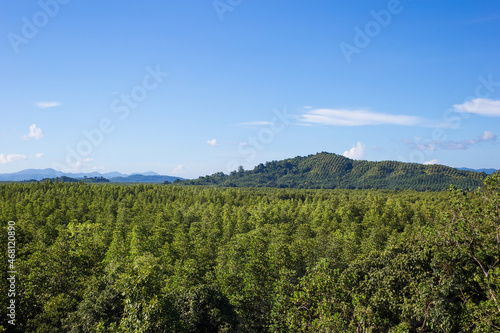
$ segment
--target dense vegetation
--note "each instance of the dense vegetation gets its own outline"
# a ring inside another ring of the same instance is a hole
[[[281,188],[338,189],[411,189],[421,191],[430,190],[435,191],[446,190],[452,184],[464,190],[475,189],[481,185],[487,174],[461,170],[441,165],[426,165],[391,161],[375,162],[354,160],[338,155],[324,152],[304,157],[297,157],[290,159],[269,162],[257,166],[252,170],[246,171],[242,168],[227,175],[221,172],[193,180],[187,180],[179,183],[194,185],[216,185],[230,187],[276,187]]]
[[[110,182],[121,183],[158,183],[167,182],[169,183],[178,180],[182,180],[182,178],[170,176],[156,175],[148,175],[135,174],[124,177],[113,177],[109,179]]]
[[[17,289],[16,329],[20,332],[490,332],[500,330],[500,240],[500,178],[498,174],[487,179],[485,188],[475,192],[431,192],[363,190],[225,189],[220,188],[149,185],[124,185],[47,182],[0,184],[0,214],[2,222],[2,248],[7,247],[7,221],[15,221]],[[6,282],[8,261],[5,254],[1,259],[1,279]],[[2,309],[0,326],[11,328]],[[0,307],[6,309],[8,300],[2,296]],[[6,294],[4,281],[1,293]]]
[[[105,183],[109,182],[109,180],[103,177],[93,177],[75,178],[64,176],[59,176],[61,177],[51,178],[45,178],[39,181],[42,182],[47,182],[45,181],[56,182],[64,182],[75,183],[79,182],[90,183]],[[27,180],[21,181],[25,183],[36,182],[40,182],[38,181],[34,179],[29,179],[31,180]]]
[[[96,183],[107,183],[111,182],[116,183],[170,183],[176,180],[181,180],[181,178],[168,176],[164,176],[158,175],[159,176],[147,175],[131,175],[126,177],[113,177],[109,179],[105,178],[101,176],[89,177],[85,176],[82,178],[76,178],[65,176],[61,176],[53,178],[44,178],[39,181],[42,182],[49,181],[54,182],[73,182]],[[30,179],[28,180],[21,181],[27,183],[32,182],[38,182],[34,179]]]

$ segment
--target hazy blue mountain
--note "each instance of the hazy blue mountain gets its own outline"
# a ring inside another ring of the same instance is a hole
[[[148,176],[159,176],[159,174],[155,172],[151,171],[147,171],[149,172],[141,173],[140,173],[141,175]]]
[[[115,182],[150,182],[154,183],[159,182],[164,182],[165,180],[172,181],[183,178],[164,175],[160,175],[152,171],[141,174],[133,174],[131,175],[118,172],[113,172],[101,173],[97,172],[83,173],[67,173],[48,168],[46,169],[28,169],[13,173],[6,173],[0,174],[0,181],[17,181],[32,180],[53,179],[63,177],[68,177],[74,179],[81,179],[85,177],[91,178],[98,177],[102,177]]]
[[[109,178],[107,179],[114,177],[118,177],[127,176],[127,174],[125,174],[118,172],[106,172],[108,173],[104,173],[103,172],[102,177]]]
[[[456,168],[460,170],[470,171],[481,172],[485,172],[487,174],[492,174],[496,172],[497,171],[496,169],[488,168],[479,169],[475,169],[463,167],[461,168]]]
[[[62,172],[58,171],[49,168],[47,169],[28,169],[13,173],[0,174],[0,181],[19,181],[32,179],[39,180],[46,178],[55,178],[66,175]]]

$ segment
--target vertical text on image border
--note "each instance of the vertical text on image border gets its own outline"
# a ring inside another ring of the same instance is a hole
[[[7,311],[8,324],[15,325],[16,315],[16,270],[15,266],[16,254],[16,243],[15,222],[10,220],[7,224],[7,240],[8,238],[7,250],[8,260],[7,258],[8,265],[8,269],[7,273],[9,276],[7,279],[9,287],[8,286],[7,296],[9,300],[8,302]]]

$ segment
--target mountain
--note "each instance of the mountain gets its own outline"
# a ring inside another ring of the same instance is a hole
[[[161,176],[157,173],[152,171],[148,171],[148,172],[143,173],[140,175],[149,176]]]
[[[298,156],[294,158],[278,161],[273,161],[258,165],[252,170],[246,171],[242,168],[227,175],[221,172],[193,180],[186,180],[178,183],[189,185],[211,185],[235,187],[268,187],[291,188],[339,188],[346,189],[363,188],[396,189],[432,190],[436,191],[448,189],[451,184],[463,189],[474,189],[482,185],[482,181],[487,175],[483,173],[462,170],[442,165],[427,165],[389,161],[375,162],[355,160],[331,153],[322,152],[317,154],[304,157]]]
[[[462,167],[463,168],[458,168],[458,170],[472,171],[477,172],[484,172],[489,175],[490,174],[492,174],[498,171],[496,169],[488,168],[478,169],[474,169]]]
[[[65,176],[60,176],[62,177],[52,178],[45,178],[39,181],[41,181],[41,182],[50,180],[51,181],[56,181],[70,183],[84,182],[85,183],[107,183],[110,181],[109,180],[103,177],[87,177],[83,179],[78,179]],[[31,181],[27,181],[25,182],[29,182]]]
[[[12,173],[0,174],[0,181],[19,181],[32,179],[39,180],[46,178],[55,178],[63,176],[68,176],[62,172],[51,169],[27,169],[18,172]]]
[[[82,173],[67,173],[48,168],[46,169],[28,169],[13,173],[0,174],[0,181],[14,181],[35,180],[39,181],[43,179],[66,179],[68,178],[80,180],[85,177],[90,178],[98,178],[102,177],[108,179],[112,182],[149,182],[153,183],[158,182],[164,182],[165,180],[172,181],[183,178],[170,176],[160,175],[152,171],[141,174],[136,174],[130,175],[117,172],[110,172],[102,174],[98,172]]]
[[[107,172],[109,173],[104,173],[100,176],[110,179],[108,178],[119,177],[123,177],[128,175],[126,174],[125,174],[118,172]],[[86,174],[85,174],[85,175],[89,176]]]

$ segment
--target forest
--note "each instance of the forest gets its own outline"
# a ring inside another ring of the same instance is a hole
[[[447,190],[451,184],[463,190],[474,189],[481,185],[487,175],[483,172],[466,171],[442,165],[427,165],[394,161],[385,161],[377,162],[361,160],[355,160],[336,154],[325,152],[276,161],[272,161],[257,165],[253,170],[244,170],[242,166],[228,174],[221,172],[191,180],[175,180],[176,184],[234,187],[265,187],[288,188],[327,189],[386,189],[399,190],[410,189],[420,191],[438,191]]]
[[[448,191],[314,189],[232,188],[151,184],[121,185],[106,183],[66,183],[57,181],[0,184],[0,214],[2,222],[2,286],[0,331],[23,332],[494,332],[500,331],[500,173],[487,177],[480,189],[465,191],[453,186]],[[11,275],[8,267],[15,268],[15,295],[6,297]],[[15,326],[5,310],[15,300]],[[11,239],[15,239],[15,260],[7,255]]]

